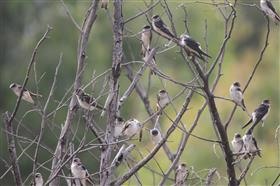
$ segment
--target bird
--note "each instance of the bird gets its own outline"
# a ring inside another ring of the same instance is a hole
[[[240,153],[244,151],[244,143],[242,137],[239,133],[235,133],[233,140],[231,142],[233,149],[233,153]]]
[[[185,185],[185,182],[189,174],[189,172],[185,163],[182,163],[178,165],[175,172],[175,186],[181,186]]]
[[[277,13],[275,9],[270,1],[271,0],[260,0],[260,5],[261,9],[265,14],[273,19],[276,24],[278,24],[280,21],[280,17]]]
[[[33,93],[25,88],[24,87],[22,95],[22,99],[32,104],[36,104],[35,103],[32,97],[42,97],[42,95]],[[9,88],[12,89],[12,90],[16,95],[17,96],[19,97],[23,87],[20,85],[16,83],[11,83],[13,84],[10,84]]]
[[[122,131],[122,135],[124,135],[130,138],[137,134],[139,134],[139,141],[141,141],[142,135],[142,124],[136,119],[131,119],[127,120],[124,124]]]
[[[116,117],[115,123],[114,136],[115,138],[119,138],[121,136],[124,125],[124,121],[122,117]]]
[[[131,144],[126,148],[125,149],[126,145],[124,143],[121,148],[119,150],[112,162],[111,165],[111,166],[115,166],[118,167],[127,157],[136,146],[135,144]]]
[[[142,45],[141,50],[141,54],[144,58],[146,55],[146,51],[149,51],[150,49],[151,42],[152,38],[152,34],[151,27],[148,25],[147,25],[143,27],[141,35],[141,41]]]
[[[247,127],[252,121],[253,123],[249,130],[253,130],[256,125],[261,121],[262,123],[262,125],[264,125],[264,121],[268,115],[269,114],[270,106],[270,100],[266,99],[267,100],[263,100],[263,101],[254,111],[251,115],[251,119],[242,127],[242,129],[246,127]]]
[[[157,95],[157,110],[159,111],[165,107],[170,103],[170,99],[167,91],[162,89],[161,91],[160,89]]]
[[[76,185],[86,186],[86,182],[88,182],[92,185],[94,184],[91,178],[90,179],[90,175],[85,167],[82,163],[80,159],[78,158],[74,158],[71,164],[71,172],[74,178],[77,178],[73,181],[75,181]]]
[[[162,20],[159,15],[154,15],[152,18],[152,26],[155,31],[162,36],[169,40],[174,40],[178,41],[178,38],[175,37],[174,34],[172,34],[170,30]]]
[[[182,46],[186,46],[187,48],[190,52],[192,56],[195,56],[203,60],[204,62],[205,60],[205,56],[209,58],[211,58],[211,56],[207,54],[207,53],[202,50],[200,43],[196,41],[187,34],[184,34],[180,36],[180,43]]]
[[[33,184],[31,185],[38,186],[43,186],[44,183],[43,178],[41,174],[42,173],[37,173],[36,172],[35,177],[34,181],[35,179],[35,184]]]
[[[243,137],[244,147],[245,151],[251,155],[256,156],[254,155],[259,155],[257,156],[261,157],[260,149],[258,147],[257,142],[252,133],[252,130],[249,129],[245,134]]]
[[[101,3],[101,8],[107,9],[108,8],[109,0],[102,0]]]
[[[79,105],[83,108],[87,110],[90,110],[91,111],[95,109],[96,108],[101,110],[105,110],[104,108],[97,103],[95,98],[92,97],[85,93],[84,92],[82,89],[76,89],[75,94],[77,98]]]
[[[243,109],[244,112],[246,108],[244,101],[243,96],[243,94],[241,88],[240,88],[241,86],[239,82],[234,82],[231,86],[229,92],[230,90],[230,95],[233,101]]]
[[[155,129],[151,129],[150,132],[151,137],[153,142],[155,145],[159,143],[162,139],[162,136],[160,132],[157,128],[153,128]]]

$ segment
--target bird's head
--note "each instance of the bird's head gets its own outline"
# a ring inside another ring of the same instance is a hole
[[[13,88],[17,86],[15,85],[17,84],[14,83],[10,84],[9,88],[13,89]]]
[[[42,177],[40,173],[36,173],[35,176],[35,178],[41,178]]]
[[[159,133],[158,129],[155,128],[150,131],[150,132],[152,136],[157,136]]]
[[[81,163],[80,159],[78,158],[74,158],[72,162],[74,165],[77,165]]]
[[[160,20],[160,19],[159,15],[155,15],[152,17],[152,21],[155,22]]]
[[[265,101],[264,99],[262,103],[266,105],[270,105],[270,100],[266,99]]]
[[[147,25],[143,27],[143,32],[150,31],[151,30],[151,26]]]
[[[167,93],[167,91],[162,89],[163,90],[161,90],[157,93],[161,96],[168,94]]]
[[[233,85],[237,87],[240,87],[241,86],[239,82],[234,82]]]
[[[242,136],[238,133],[235,133],[234,138],[236,139],[240,139],[241,137]]]

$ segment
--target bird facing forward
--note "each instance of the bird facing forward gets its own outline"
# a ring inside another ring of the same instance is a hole
[[[142,45],[141,50],[141,54],[144,58],[146,56],[146,52],[150,50],[150,48],[152,37],[152,33],[151,28],[148,24],[147,26],[144,26],[142,30],[141,37],[141,41]]]
[[[245,111],[246,107],[244,102],[243,95],[241,88],[240,88],[241,86],[239,82],[235,82],[231,85],[230,90],[230,95],[233,101]]]
[[[86,182],[88,182],[92,185],[94,184],[87,170],[79,158],[74,158],[71,164],[71,172],[74,178],[75,177],[77,179],[73,180],[79,185],[79,182],[81,186],[86,186]]]

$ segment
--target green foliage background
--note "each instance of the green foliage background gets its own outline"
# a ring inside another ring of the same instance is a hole
[[[13,110],[17,98],[9,89],[9,84],[13,82],[22,83],[34,46],[49,24],[53,28],[49,39],[40,47],[36,63],[37,78],[42,77],[38,85],[40,93],[44,94],[42,104],[46,99],[53,80],[53,75],[61,53],[63,53],[63,62],[59,72],[57,85],[54,96],[48,111],[52,111],[72,84],[74,80],[76,68],[76,55],[79,32],[67,15],[60,1],[13,1],[0,1],[0,113]],[[271,29],[268,48],[253,80],[245,94],[245,100],[248,110],[252,111],[260,104],[263,99],[268,98],[272,100],[271,112],[263,128],[257,126],[255,134],[264,157],[255,159],[246,178],[250,185],[261,185],[270,184],[280,172],[279,168],[272,168],[258,169],[267,166],[280,166],[279,147],[276,129],[279,125],[279,36],[279,27],[270,22]],[[237,17],[232,36],[226,50],[225,61],[223,65],[223,74],[215,92],[216,95],[228,97],[228,89],[233,81],[239,81],[243,86],[250,74],[263,46],[266,32],[266,22],[263,14],[252,7],[237,5]],[[173,0],[169,2],[178,36],[185,31],[183,9],[178,6],[184,2],[188,13],[188,24],[191,36],[198,40],[205,49],[205,22],[207,22],[207,40],[209,48],[209,54],[215,58],[224,37],[223,20],[217,9],[213,6],[195,3],[189,0]],[[112,36],[112,24],[106,11],[99,9],[97,19],[92,30],[87,51],[86,67],[84,79],[84,84],[88,83],[93,73],[100,74],[111,66]],[[221,179],[215,178],[217,184],[224,185],[226,181],[225,161],[218,146],[208,142],[198,140],[191,137],[188,142],[181,159],[197,173],[190,176],[190,183],[199,183],[197,176],[205,177],[209,168],[217,168]],[[175,47],[169,51],[156,55],[157,63],[160,69],[178,81],[185,82],[192,80],[191,74]],[[58,111],[54,119],[48,122],[46,131],[43,137],[43,144],[54,152],[60,130],[66,116],[67,110],[67,105]],[[37,112],[31,112],[23,118],[18,134],[32,139],[39,134],[41,118]],[[135,91],[125,104],[122,113],[125,118],[136,117],[141,121],[145,120],[148,116],[140,99]],[[165,86],[173,98],[182,88],[161,80],[153,76],[149,93],[151,105],[155,105],[157,91]],[[124,37],[124,49],[126,57],[126,62],[141,60],[140,53],[140,42],[134,37]],[[208,112],[206,111],[201,118],[194,134],[211,139],[216,139]],[[89,4],[89,1],[64,1],[80,26]],[[94,149],[89,152],[78,154],[91,173],[99,171],[99,149]],[[1,119],[0,148],[0,176],[7,170],[6,164],[9,160],[7,150],[4,126]],[[135,1],[125,0],[123,10],[124,20],[145,9],[145,4],[140,0]],[[248,120],[248,116],[240,109],[238,109],[229,128],[230,140],[236,131],[242,133],[241,126]],[[200,96],[195,95],[191,103],[190,109],[183,118],[183,122],[189,127],[193,120],[203,100]],[[144,25],[148,24],[144,15],[126,24],[126,29],[132,32],[125,32],[126,36],[140,31]],[[85,130],[84,124],[81,120],[81,112],[79,111],[72,129],[76,136],[72,141],[77,146]],[[138,173],[144,186],[159,182],[160,177],[151,173],[144,167]],[[234,105],[230,102],[217,99],[217,105],[223,121],[227,119]],[[19,160],[23,180],[32,172],[32,161],[24,154]],[[154,146],[149,141],[148,131],[145,131],[143,143],[135,142],[140,147],[142,154],[146,154]],[[181,132],[177,129],[169,139],[168,145],[174,152],[181,138]],[[170,166],[169,162],[162,149],[155,157],[164,171]],[[87,92],[98,97],[105,80],[99,79],[94,88],[88,88]],[[23,101],[16,118],[18,122],[25,112],[34,108],[29,104]],[[161,47],[168,41],[153,34],[153,47]],[[153,13],[161,15],[163,20],[170,25],[163,8],[159,5],[153,9]],[[39,162],[45,162],[53,156],[45,150],[41,149],[39,153]],[[121,94],[129,87],[129,82],[125,76],[125,69],[121,76]],[[12,173],[0,180],[0,185],[13,185]],[[36,90],[34,70],[27,86],[30,90]],[[164,116],[161,120],[162,129],[166,130],[172,123]],[[141,84],[147,88],[148,76],[148,71],[141,78]],[[124,165],[117,169],[116,175],[120,175],[128,169]],[[174,102],[175,106],[179,111],[184,96]],[[176,113],[170,106],[167,110],[168,115],[174,118]],[[97,122],[103,129],[105,125],[105,120],[98,117]],[[160,170],[156,165],[154,160],[147,165],[156,169],[160,174]],[[241,0],[237,2],[259,4],[256,0]],[[49,172],[41,167],[40,171],[46,180]],[[33,156],[35,144],[25,152]],[[88,141],[94,139],[93,135],[89,132],[86,136]],[[280,6],[279,1],[272,1],[278,11]],[[19,140],[23,148],[29,144]],[[102,96],[99,103],[104,103],[106,96]],[[139,154],[134,152],[136,159],[141,160]],[[112,14],[112,4],[110,4],[108,13]],[[133,64],[135,71],[139,68],[139,64]],[[129,183],[136,184],[136,179],[132,178]],[[52,162],[47,162],[45,166],[50,167]],[[14,125],[15,130],[19,125],[16,121]],[[147,127],[152,128],[151,122]],[[65,168],[66,174],[70,170]],[[206,0],[202,2],[212,2]]]

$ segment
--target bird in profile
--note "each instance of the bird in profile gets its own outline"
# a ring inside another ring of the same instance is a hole
[[[246,127],[252,122],[253,122],[253,123],[249,130],[252,130],[253,132],[254,127],[260,122],[262,122],[262,125],[264,125],[264,121],[268,115],[269,114],[270,106],[270,100],[267,99],[263,101],[255,110],[251,115],[251,119],[242,127],[242,129]]]
[[[150,51],[150,47],[152,38],[152,34],[151,27],[148,25],[147,25],[143,27],[141,35],[141,41],[142,45],[141,50],[141,54],[144,58],[146,56],[146,52],[149,51]]]
[[[94,184],[92,178],[91,180],[90,175],[85,167],[82,163],[80,159],[78,158],[74,158],[71,164],[71,172],[75,180],[74,180],[76,185],[86,186],[86,182],[90,183],[92,185]]]
[[[270,0],[260,0],[260,6],[262,10],[262,12],[263,10],[265,14],[273,19],[273,20],[277,25],[280,21],[280,17],[277,13]]]
[[[162,90],[159,91],[157,95],[157,111],[159,111],[164,108],[170,103],[170,99],[167,91],[162,89]],[[159,114],[161,114],[160,112]]]
[[[178,37],[177,39],[174,35],[162,20],[159,15],[154,15],[152,18],[152,26],[155,31],[162,36],[169,40],[177,40],[178,42]]]
[[[108,8],[109,0],[101,0],[101,8],[107,9]]]
[[[246,107],[244,102],[243,95],[241,88],[240,88],[241,86],[239,82],[235,82],[231,85],[230,90],[230,95],[233,101],[245,111]]]
[[[41,174],[42,173],[36,173],[35,175],[34,182],[30,185],[35,186],[43,186],[44,184],[43,178]]]
[[[150,130],[150,132],[151,138],[154,144],[156,145],[162,140],[162,136],[160,132],[157,128],[154,128]]]
[[[243,137],[244,147],[245,151],[250,155],[254,155],[252,156],[258,155],[260,158],[261,156],[260,150],[257,144],[257,142],[252,133],[252,130],[249,129],[245,134]]]
[[[42,95],[33,93],[25,88],[24,87],[22,95],[22,99],[32,104],[35,104],[33,97],[42,97]],[[23,87],[20,85],[16,83],[11,83],[13,84],[10,84],[9,88],[13,89],[12,90],[16,95],[17,96],[19,97]]]
[[[125,122],[122,130],[122,134],[130,138],[136,135],[137,134],[139,134],[139,141],[141,141],[142,137],[142,124],[136,119],[130,119]]]
[[[175,186],[184,186],[187,178],[189,174],[189,172],[185,163],[182,163],[178,165],[175,172]]]
[[[235,133],[233,140],[231,142],[233,149],[233,153],[242,153],[244,150],[244,143],[242,137],[239,133]]]
[[[91,111],[95,109],[96,108],[101,110],[105,110],[104,108],[97,103],[95,98],[92,97],[87,94],[81,89],[77,89],[75,92],[75,94],[77,98],[79,105],[83,108],[87,110],[90,110]]]
[[[196,41],[187,34],[182,34],[184,35],[181,35],[180,39],[180,43],[182,46],[186,46],[192,56],[197,57],[203,60],[204,61],[206,61],[204,57],[212,58],[211,57],[211,56],[207,54],[207,53],[203,51],[201,46],[199,42]]]

